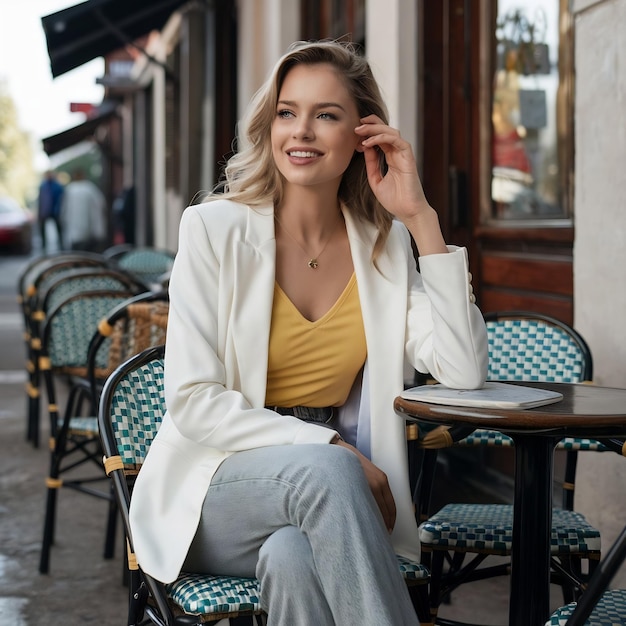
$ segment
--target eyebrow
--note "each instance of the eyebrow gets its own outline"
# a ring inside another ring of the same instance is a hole
[[[338,103],[334,102],[321,102],[315,104],[315,108],[318,109],[337,108],[343,111],[345,111],[344,107]],[[298,106],[297,102],[293,101],[285,100],[279,100],[277,104],[290,107],[297,108]]]

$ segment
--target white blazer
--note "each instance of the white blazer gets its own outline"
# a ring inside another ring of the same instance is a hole
[[[165,360],[165,392],[168,411],[135,484],[130,511],[132,536],[138,560],[145,572],[166,583],[177,578],[199,523],[203,501],[213,475],[222,461],[234,452],[263,446],[329,442],[335,431],[265,409],[268,347],[275,277],[275,243],[273,207],[255,209],[222,199],[185,209],[180,226],[180,246],[171,274],[169,319]],[[451,253],[420,257],[420,274],[416,271],[407,230],[400,222],[394,222],[385,250],[374,267],[370,259],[376,235],[373,225],[356,220],[344,209],[344,214],[360,297],[368,354],[358,420],[358,446],[387,475],[397,505],[397,521],[391,538],[397,553],[418,560],[419,542],[409,489],[404,420],[393,412],[393,399],[402,391],[405,360],[420,371],[429,373],[447,386],[475,389],[484,383],[487,369],[487,337],[482,315],[473,302],[466,250],[450,247]]]

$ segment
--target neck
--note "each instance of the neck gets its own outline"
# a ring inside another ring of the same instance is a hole
[[[280,223],[293,235],[297,237],[302,241],[310,241],[314,243],[326,237],[330,231],[335,229],[342,215],[339,201],[336,194],[320,194],[312,190],[298,189],[297,193],[291,192],[285,194],[281,203],[275,207],[275,212]]]

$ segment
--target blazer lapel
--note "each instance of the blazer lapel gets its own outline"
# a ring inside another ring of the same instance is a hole
[[[256,209],[249,208],[245,236],[243,240],[237,244],[234,252],[235,266],[234,270],[235,284],[234,288],[231,325],[235,364],[239,374],[239,381],[233,381],[239,389],[244,390],[248,401],[254,406],[260,407],[264,406],[266,387],[269,338],[275,277],[275,256],[276,252],[273,213],[273,206]]]

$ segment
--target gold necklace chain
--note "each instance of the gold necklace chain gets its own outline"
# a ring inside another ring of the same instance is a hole
[[[277,221],[281,228],[288,236],[305,254],[309,259],[307,263],[308,267],[312,269],[317,269],[319,265],[318,259],[323,253],[328,245],[334,234],[336,227],[332,230],[331,234],[326,241],[322,248],[317,254],[312,256],[285,227],[280,220],[276,214],[274,214],[275,221]]]

